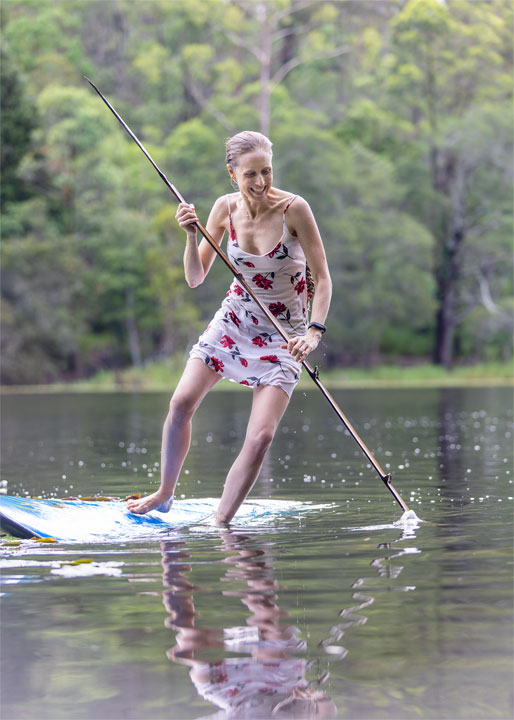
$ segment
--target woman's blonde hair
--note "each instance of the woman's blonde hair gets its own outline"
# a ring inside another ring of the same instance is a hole
[[[239,156],[257,149],[262,149],[272,154],[272,143],[266,136],[259,132],[253,131],[243,131],[227,139],[225,143],[226,151],[226,164],[233,169],[237,166],[237,160]]]

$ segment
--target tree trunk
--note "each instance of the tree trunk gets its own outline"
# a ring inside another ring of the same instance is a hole
[[[435,185],[438,192],[450,193],[451,205],[451,215],[448,236],[442,240],[435,272],[438,307],[436,314],[436,322],[435,339],[433,351],[433,363],[442,365],[448,369],[452,368],[454,356],[454,336],[456,325],[456,315],[458,295],[459,269],[459,253],[460,247],[465,237],[464,218],[464,201],[466,189],[465,172],[458,160],[450,157],[445,164],[445,172],[441,172],[440,166],[436,167],[437,163],[433,163],[433,171],[435,175]]]
[[[453,315],[454,295],[451,282],[446,281],[438,282],[437,283],[437,293],[439,300],[439,305],[436,315],[436,322],[435,339],[433,353],[433,361],[435,364],[442,365],[447,369],[451,369],[453,364],[453,339],[455,326],[453,320]]]

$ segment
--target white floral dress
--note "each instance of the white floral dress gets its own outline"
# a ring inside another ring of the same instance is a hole
[[[280,348],[284,340],[245,289],[234,279],[221,306],[190,352],[190,357],[202,359],[209,367],[229,380],[251,387],[266,385],[279,386],[290,396],[300,376],[301,364],[294,360],[287,349]],[[270,242],[270,250],[262,255],[250,254],[239,247],[232,223],[230,200],[227,195],[229,214],[229,234],[227,255],[265,306],[270,310],[291,337],[305,334],[307,329],[306,259],[298,239],[289,232],[285,219],[286,212],[297,196],[292,196],[283,213],[283,235],[277,243]]]

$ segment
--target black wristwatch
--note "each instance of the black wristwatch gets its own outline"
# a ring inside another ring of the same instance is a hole
[[[316,322],[312,321],[308,326],[308,330],[312,327],[313,327],[320,330],[323,335],[325,333],[327,329],[325,325],[321,323]]]

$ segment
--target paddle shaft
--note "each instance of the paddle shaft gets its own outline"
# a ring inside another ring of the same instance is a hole
[[[357,432],[331,395],[319,379],[317,367],[313,368],[307,361],[302,361],[303,366],[332,407],[371,464],[395,499],[405,512],[409,509],[407,505],[392,485],[390,472],[386,474],[362,440]],[[195,222],[194,225],[248,293],[273,326],[286,342],[291,338],[268,308],[263,304],[254,291],[207,230],[200,222]],[[181,194],[160,169],[146,149],[129,127],[96,86],[90,79],[84,76],[89,83],[116,118],[131,138],[138,146],[175,197],[181,204],[186,202]]]

